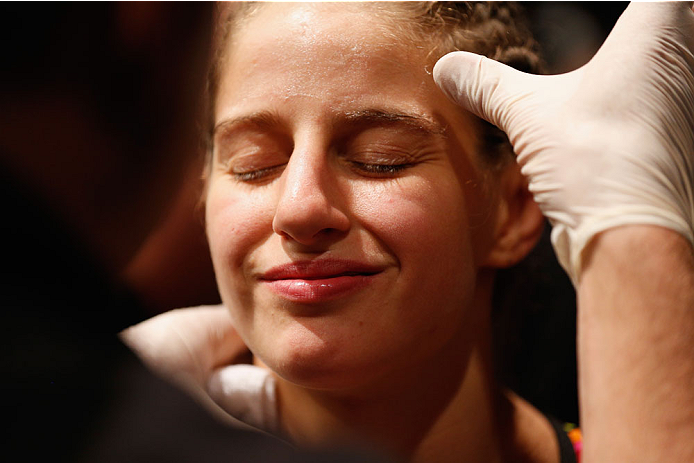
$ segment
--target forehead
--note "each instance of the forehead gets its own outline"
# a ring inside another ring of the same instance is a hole
[[[412,106],[416,100],[440,95],[426,66],[427,47],[414,45],[400,38],[386,20],[370,6],[344,4],[267,4],[242,23],[225,50],[227,58],[222,70],[216,108],[216,119],[226,118],[241,105],[245,106],[278,104],[299,99],[328,101],[333,110],[355,110],[354,104],[391,105],[396,101],[404,105]]]

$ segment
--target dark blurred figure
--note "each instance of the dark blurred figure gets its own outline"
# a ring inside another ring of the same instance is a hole
[[[211,4],[148,3],[4,4],[0,6],[3,65],[0,93],[0,176],[3,256],[0,265],[2,408],[8,430],[4,432],[3,454],[13,461],[90,462],[179,462],[308,461],[289,454],[289,448],[261,434],[242,432],[220,425],[187,396],[151,375],[115,336],[121,329],[147,318],[147,314],[119,283],[122,270],[166,211],[184,175],[199,152],[196,129],[207,64],[212,14]]]

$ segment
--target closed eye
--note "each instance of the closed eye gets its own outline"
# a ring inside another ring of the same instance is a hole
[[[413,166],[413,163],[391,164],[378,164],[366,163],[355,161],[350,161],[350,164],[357,170],[365,174],[376,177],[389,177],[394,176]]]
[[[231,173],[236,181],[247,183],[260,183],[271,180],[285,168],[286,164],[277,165],[246,171],[232,171]]]

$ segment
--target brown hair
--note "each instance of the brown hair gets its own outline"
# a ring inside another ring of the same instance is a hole
[[[513,2],[367,2],[354,4],[342,4],[347,8],[351,6],[372,8],[375,15],[384,19],[386,27],[392,30],[397,40],[408,41],[418,48],[429,47],[429,71],[440,57],[452,51],[468,51],[486,56],[525,72],[539,73],[543,67],[538,51],[538,44],[533,38],[520,7]],[[215,51],[208,84],[209,123],[208,138],[208,152],[212,151],[213,110],[219,83],[226,59],[225,53],[234,31],[250,18],[263,6],[260,2],[245,2],[231,5],[220,11]],[[504,132],[481,120],[481,151],[490,166],[500,166],[512,158],[512,151]]]
[[[429,59],[431,67],[441,56],[454,51],[467,51],[483,55],[527,73],[540,73],[544,68],[538,52],[539,46],[532,36],[523,11],[518,4],[511,2],[397,2],[395,7],[381,2],[383,8],[392,10],[395,15],[405,13],[409,15],[410,22],[398,21],[404,31],[409,28],[409,36],[405,35],[412,43],[423,43],[430,47]],[[512,149],[505,134],[500,130],[485,121],[478,120],[482,156],[489,167],[500,167],[513,158]]]

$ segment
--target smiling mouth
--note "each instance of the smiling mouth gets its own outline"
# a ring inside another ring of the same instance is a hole
[[[299,303],[317,303],[331,301],[348,295],[366,287],[374,281],[383,270],[363,263],[340,260],[320,260],[316,261],[301,261],[275,267],[264,273],[259,277],[260,281],[269,287],[272,292],[286,300]]]
[[[320,259],[318,260],[297,261],[273,267],[259,276],[260,280],[272,281],[277,280],[317,280],[344,277],[371,276],[381,272],[383,268],[373,265],[357,261],[338,259]]]
[[[290,276],[279,278],[270,279],[266,278],[261,278],[261,280],[269,281],[304,280],[308,281],[323,280],[327,280],[342,277],[350,277],[367,276],[371,276],[377,274],[378,272],[375,271],[371,272],[345,272],[337,274],[327,275],[300,275]]]

